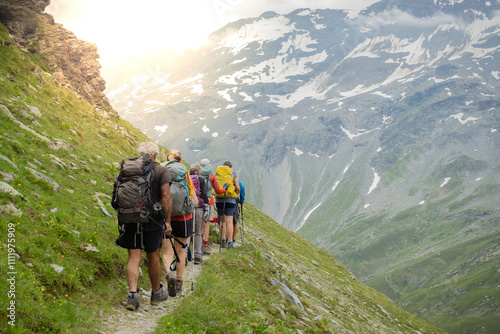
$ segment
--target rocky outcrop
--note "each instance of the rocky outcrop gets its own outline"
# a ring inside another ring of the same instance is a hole
[[[117,112],[112,108],[104,92],[106,83],[100,74],[101,65],[98,61],[99,57],[96,45],[91,43],[79,40],[73,33],[67,30],[60,24],[55,23],[51,15],[42,13],[51,0],[5,0],[0,2],[0,21],[9,31],[14,41],[29,52],[43,55],[47,61],[48,68],[52,73],[52,77],[58,84],[66,86],[74,91],[81,98],[85,100],[95,107],[96,113],[100,114],[105,113],[110,116],[119,117]]]
[[[16,39],[23,38],[35,33],[38,25],[38,15],[42,14],[46,7],[50,4],[50,0],[2,0],[0,3],[0,21]]]

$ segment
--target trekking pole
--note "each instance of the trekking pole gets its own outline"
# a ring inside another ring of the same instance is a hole
[[[243,246],[244,243],[244,234],[243,217],[244,219],[243,214],[243,204],[239,205],[241,206],[241,221],[240,228],[241,240]]]
[[[192,267],[192,278],[191,287],[191,291],[194,291],[194,271],[195,269],[194,262],[193,260]],[[196,229],[196,208],[195,208],[193,216],[193,225],[195,229]],[[196,230],[195,231],[195,235],[193,239],[193,247],[196,251],[195,243],[196,239]],[[196,257],[196,254],[195,255]]]

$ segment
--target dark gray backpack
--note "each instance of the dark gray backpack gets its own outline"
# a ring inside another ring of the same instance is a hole
[[[150,218],[154,218],[158,219],[158,214],[161,210],[161,203],[153,203],[151,197],[151,187],[154,175],[154,162],[151,158],[140,157],[132,159],[124,159],[121,164],[121,171],[114,184],[114,189],[111,203],[113,207],[117,212],[119,224],[126,224],[133,223],[142,224],[150,222]]]

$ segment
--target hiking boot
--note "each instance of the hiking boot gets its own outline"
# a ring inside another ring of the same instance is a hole
[[[128,299],[126,309],[127,307],[127,310],[133,311],[137,310],[140,306],[139,293],[130,293],[129,291],[128,295]]]
[[[204,260],[200,257],[195,257],[194,262],[195,265],[198,265],[202,263],[203,261]]]
[[[183,280],[182,278],[176,278],[175,286],[176,290],[177,293],[181,293],[182,292]]]
[[[210,247],[206,244],[205,243],[202,247],[202,254],[209,255],[211,254],[210,249]]]
[[[221,240],[221,248],[226,248],[227,244],[226,245],[226,240]]]
[[[234,246],[234,242],[229,242],[227,248],[230,249],[234,249],[235,247]]]
[[[161,302],[167,300],[168,296],[168,292],[163,289],[163,285],[161,283],[158,291],[154,292],[152,292],[151,297],[150,304],[153,305],[157,305]]]
[[[176,272],[172,271],[170,271],[166,276],[168,288],[168,295],[171,297],[175,297],[177,292],[176,289]]]

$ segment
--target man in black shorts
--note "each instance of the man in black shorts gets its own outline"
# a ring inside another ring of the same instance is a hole
[[[160,283],[162,267],[160,261],[160,247],[162,243],[163,233],[170,235],[172,230],[170,221],[171,215],[170,175],[167,169],[155,162],[154,165],[154,174],[151,191],[151,198],[153,203],[161,201],[165,217],[165,221],[153,221],[150,219],[149,223],[142,224],[142,234],[138,233],[138,224],[124,224],[117,240],[116,244],[128,250],[128,262],[126,267],[129,290],[128,296],[127,309],[133,311],[138,309],[140,305],[138,288],[139,270],[140,261],[142,257],[142,245],[147,254],[147,259],[150,282],[152,286],[151,299],[151,305],[157,305],[168,298],[168,293]],[[140,156],[151,158],[155,161],[159,151],[158,145],[153,142],[146,142],[139,145],[138,152]]]

